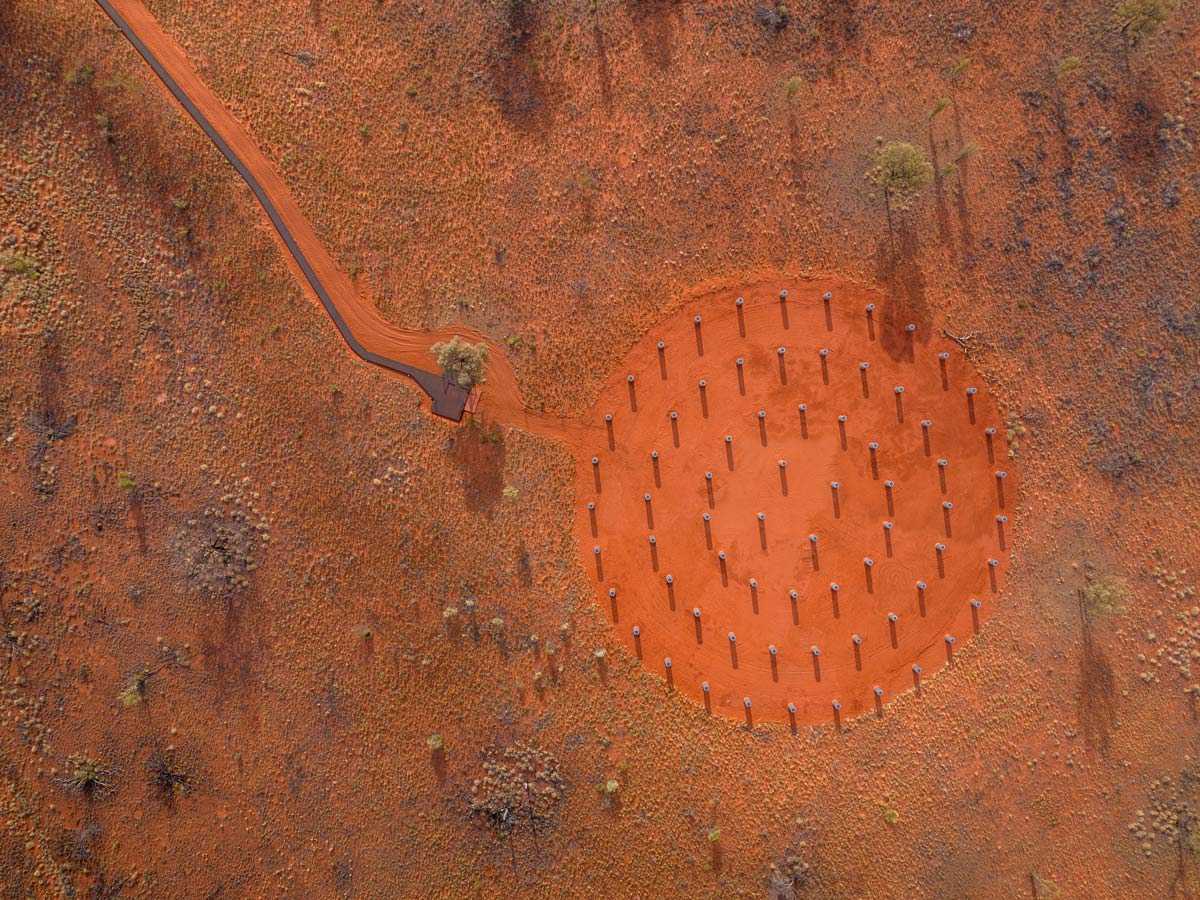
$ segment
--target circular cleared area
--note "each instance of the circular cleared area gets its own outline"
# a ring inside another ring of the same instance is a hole
[[[953,342],[891,311],[881,293],[858,285],[783,280],[701,297],[647,335],[606,383],[593,416],[605,427],[599,442],[578,458],[577,531],[600,608],[629,649],[670,686],[723,715],[753,721],[823,722],[875,709],[947,663],[990,614],[1007,565],[1008,517],[1017,489],[1007,465],[1001,420],[974,369]]]

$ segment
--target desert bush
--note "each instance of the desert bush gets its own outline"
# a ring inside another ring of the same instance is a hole
[[[908,208],[919,194],[933,182],[933,169],[922,150],[906,142],[893,141],[882,144],[871,155],[871,167],[867,173],[868,179],[882,189],[889,212],[893,209],[902,210]]]
[[[101,797],[111,789],[111,774],[100,762],[90,757],[74,756],[67,759],[64,771],[61,776],[61,782],[71,791],[90,797]]]
[[[1072,55],[1064,58],[1060,61],[1056,69],[1057,76],[1063,76],[1076,71],[1082,66],[1082,60],[1077,56]]]
[[[67,85],[72,86],[84,85],[89,83],[94,79],[95,71],[93,66],[89,63],[85,61],[78,61],[65,72],[64,81]]]
[[[1053,881],[1042,877],[1036,873],[1030,873],[1030,880],[1034,895],[1037,900],[1053,900],[1060,897],[1061,893],[1059,886]]]
[[[791,16],[790,11],[786,5],[780,2],[764,2],[764,0],[758,0],[753,7],[752,15],[755,23],[767,30],[777,32],[782,31],[789,23]]]
[[[771,864],[768,888],[768,900],[794,900],[809,881],[811,874],[809,865],[797,854],[791,854],[781,862]]]
[[[134,672],[127,687],[118,696],[123,706],[136,706],[145,700],[147,696],[150,680],[154,673],[145,669],[140,669]]]
[[[445,375],[451,378],[460,386],[468,389],[485,381],[485,368],[488,357],[488,348],[483,342],[472,346],[457,335],[447,342],[438,342],[431,347],[431,352]]]
[[[35,260],[27,255],[18,253],[0,255],[0,267],[5,273],[29,276],[35,276],[38,272],[38,266]]]
[[[191,777],[176,763],[174,747],[167,747],[164,751],[154,751],[147,759],[146,764],[149,785],[155,794],[168,806],[172,805],[177,796],[188,793],[192,786]]]
[[[1115,17],[1117,28],[1131,43],[1155,33],[1170,17],[1178,9],[1178,0],[1120,0],[1115,9]]]
[[[519,741],[501,751],[493,746],[484,751],[484,776],[472,782],[470,810],[502,835],[509,835],[517,828],[527,826],[535,837],[549,825],[562,799],[563,784],[557,759],[552,753]]]
[[[1101,617],[1124,612],[1127,593],[1127,587],[1123,580],[1114,576],[1106,576],[1093,581],[1086,585],[1083,591],[1083,600],[1088,613],[1094,617]]]
[[[188,584],[194,589],[211,596],[228,596],[249,586],[247,575],[255,568],[253,534],[242,510],[227,511],[218,507],[209,507],[185,520],[184,526],[176,533],[174,541],[178,569]]]
[[[619,804],[619,794],[621,787],[620,781],[614,778],[610,778],[596,783],[596,789],[600,796],[602,806],[606,809],[615,809]]]

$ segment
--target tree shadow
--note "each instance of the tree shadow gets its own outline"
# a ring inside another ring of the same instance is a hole
[[[611,70],[608,55],[608,49],[603,31],[598,21],[593,26],[593,33],[597,56],[597,70],[600,86],[602,104],[606,114],[611,115],[613,107],[613,100]]]
[[[1111,733],[1116,721],[1116,695],[1115,680],[1111,664],[1101,648],[1093,641],[1091,617],[1087,609],[1083,591],[1078,591],[1078,598],[1082,629],[1082,649],[1079,666],[1080,673],[1078,706],[1080,724],[1085,746],[1096,750],[1103,758],[1108,755]]]
[[[633,27],[643,56],[649,64],[663,71],[669,68],[674,46],[675,17],[680,15],[681,8],[679,0],[626,0],[626,9],[633,23]]]
[[[905,330],[908,323],[917,325],[917,335],[927,336],[931,322],[925,294],[926,280],[919,262],[920,246],[915,230],[905,214],[901,213],[894,218],[895,225],[879,246],[876,253],[876,279],[885,289],[888,301],[882,305],[882,326],[879,330],[880,344],[893,360],[911,362],[914,357],[914,346],[916,338]]]
[[[939,149],[935,135],[934,120],[930,119],[928,130],[928,142],[933,175],[935,218],[938,239],[947,247],[952,261],[958,262],[958,251],[950,223],[950,212],[946,188],[946,179],[939,156]]]
[[[808,190],[807,176],[803,153],[804,143],[801,138],[800,123],[795,111],[790,111],[788,118],[789,142],[789,157],[788,161],[790,177],[790,186],[799,194],[804,195]]]
[[[464,500],[468,510],[474,512],[489,512],[502,497],[506,449],[502,432],[498,429],[488,431],[476,425],[461,430],[450,451],[449,456],[461,472]]]
[[[492,66],[492,78],[501,113],[513,126],[527,133],[542,131],[549,125],[551,113],[551,95],[533,54],[534,44],[533,40],[538,24],[538,5],[532,0],[507,0],[504,17],[504,35],[501,42],[501,58]]]

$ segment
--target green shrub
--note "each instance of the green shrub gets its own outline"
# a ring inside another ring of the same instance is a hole
[[[1152,35],[1165,23],[1178,8],[1178,0],[1120,0],[1115,9],[1116,28],[1132,42],[1136,42],[1139,38]]]
[[[36,275],[38,271],[38,266],[35,260],[27,255],[19,253],[0,255],[0,266],[6,273],[22,275]]]
[[[94,758],[77,756],[68,759],[62,778],[63,783],[72,791],[91,797],[97,797],[107,792],[111,786],[110,773]]]
[[[1072,73],[1081,67],[1082,63],[1081,59],[1077,56],[1072,55],[1064,58],[1058,65],[1057,70],[1057,74],[1061,76]]]
[[[1125,582],[1117,576],[1105,576],[1086,585],[1083,591],[1083,600],[1088,613],[1095,618],[1124,613],[1128,590]]]
[[[435,357],[444,374],[451,378],[460,386],[468,389],[485,381],[485,368],[488,357],[488,348],[483,342],[472,346],[456,335],[450,341],[436,343],[431,348],[431,352]]]
[[[874,151],[871,158],[871,167],[867,173],[868,179],[882,189],[889,209],[906,210],[919,194],[933,182],[933,169],[922,150],[906,142],[893,141],[882,144]]]

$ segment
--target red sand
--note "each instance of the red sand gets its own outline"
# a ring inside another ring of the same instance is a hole
[[[612,618],[609,589],[617,590],[615,632],[652,672],[666,676],[677,690],[703,701],[702,682],[710,684],[712,710],[741,720],[748,697],[755,720],[788,721],[791,702],[798,722],[829,721],[838,700],[843,718],[876,708],[875,687],[883,689],[882,702],[914,685],[914,663],[928,676],[951,657],[948,634],[961,646],[992,612],[1007,563],[996,519],[1015,506],[1016,479],[1007,477],[1000,509],[995,471],[1007,469],[1002,423],[980,380],[957,346],[921,325],[911,337],[879,292],[858,285],[777,280],[707,295],[650,332],[608,381],[592,416],[599,422],[612,412],[615,450],[604,437],[579,456],[577,532],[602,612]],[[740,336],[735,297],[744,296],[744,338]],[[703,355],[699,355],[693,316],[702,315]],[[735,359],[744,356],[745,393],[740,393]],[[819,348],[828,348],[828,383],[823,382]],[[785,346],[786,384],[781,381],[777,350]],[[702,410],[699,380],[707,379],[707,417]],[[637,411],[632,410],[627,375],[634,374]],[[986,427],[998,428],[990,463]],[[885,480],[893,480],[893,513],[888,510]],[[711,549],[707,543],[702,515],[711,514]],[[829,330],[822,294],[832,290]],[[972,423],[966,390],[977,386]],[[869,442],[877,442],[877,472],[872,471]],[[869,397],[864,398],[861,362],[866,360]],[[931,420],[928,453],[923,440],[923,419]],[[705,471],[713,474],[713,503],[706,492]],[[719,551],[727,553],[727,583],[723,583]],[[729,468],[725,435],[731,435],[734,469]],[[602,577],[597,577],[594,547],[601,547]],[[818,535],[815,568],[808,535]],[[903,385],[901,422],[894,387]],[[678,412],[678,444],[673,436],[671,412]],[[947,459],[943,492],[937,460]],[[787,460],[785,496],[778,461]],[[943,502],[952,502],[948,537]],[[889,553],[883,522],[893,522]],[[805,438],[798,406],[807,403]],[[835,516],[831,481],[840,483]],[[935,545],[945,544],[941,575]],[[837,416],[846,415],[844,449]],[[765,410],[765,447],[757,415]],[[591,456],[599,456],[599,493]],[[594,535],[588,501],[597,503]],[[736,633],[736,666],[731,652],[730,631]],[[869,590],[864,559],[873,558]],[[658,479],[650,454],[660,453]],[[877,304],[870,327],[865,307]],[[987,560],[998,560],[992,583]],[[938,357],[946,351],[945,381]],[[922,603],[916,582],[926,583]]]

